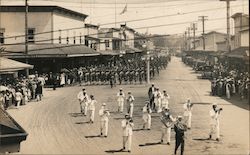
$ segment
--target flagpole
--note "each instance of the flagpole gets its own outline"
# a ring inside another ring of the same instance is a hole
[[[117,22],[117,11],[116,0],[115,1],[115,29],[117,25],[116,26]]]

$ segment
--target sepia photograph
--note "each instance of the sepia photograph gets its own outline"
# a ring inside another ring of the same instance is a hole
[[[45,155],[50,154],[75,155],[250,155],[250,126],[249,95],[250,91],[249,58],[249,0],[0,0],[0,154],[30,154]]]

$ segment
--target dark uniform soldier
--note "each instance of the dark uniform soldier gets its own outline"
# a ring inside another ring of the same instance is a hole
[[[144,71],[142,70],[140,70],[139,75],[139,79],[141,85],[144,78]]]
[[[129,80],[130,84],[132,84],[134,76],[134,71],[132,70],[130,71],[128,77],[129,75]]]
[[[123,78],[124,74],[125,73],[121,70],[118,75],[119,77],[119,83],[121,86]]]
[[[139,70],[138,68],[135,72],[135,74],[134,81],[136,85],[137,81],[139,81]]]
[[[107,70],[105,74],[105,81],[104,79],[105,83],[105,84],[109,84],[108,83],[111,77],[110,76],[110,72]]]
[[[128,69],[125,73],[124,78],[125,84],[128,84],[129,76],[129,71]]]
[[[103,71],[102,70],[100,75],[101,83],[102,84],[104,84],[105,78],[105,72]]]

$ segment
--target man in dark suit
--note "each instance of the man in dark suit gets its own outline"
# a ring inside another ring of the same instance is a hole
[[[175,145],[175,149],[174,154],[176,155],[178,149],[181,144],[181,155],[183,155],[184,151],[185,137],[184,132],[187,131],[187,127],[182,121],[182,117],[180,116],[177,117],[177,122],[174,126],[174,130],[176,134],[175,137],[176,142]]]
[[[153,107],[155,107],[154,104],[154,93],[156,89],[154,86],[154,84],[152,84],[148,91],[148,95],[150,103],[150,107],[153,111],[154,110]]]

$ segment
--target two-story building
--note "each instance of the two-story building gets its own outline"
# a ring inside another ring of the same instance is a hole
[[[99,26],[91,24],[85,24],[85,28],[86,32],[85,37],[85,45],[95,50],[99,51],[100,49],[100,39],[98,38],[98,34]]]
[[[249,15],[241,13],[235,13],[235,14],[231,16],[234,20],[234,33],[235,37],[233,42],[232,43],[234,44],[233,49],[236,48],[240,48],[238,47],[245,46],[243,44],[247,44],[246,43],[241,37],[242,34],[244,39],[245,38],[247,33],[246,31],[249,30]],[[248,41],[249,39],[249,34],[248,36]],[[249,45],[249,40],[248,42],[248,47]],[[242,40],[243,42],[243,43],[242,45]]]
[[[5,56],[23,61],[28,61],[29,63],[34,65],[34,70],[38,70],[42,72],[57,71],[62,67],[69,68],[75,67],[77,65],[85,63],[82,57],[89,56],[94,56],[99,54],[94,50],[85,46],[85,36],[89,36],[85,28],[85,20],[87,15],[58,6],[29,6],[28,9],[27,19],[28,45],[28,53],[25,53],[25,6],[0,6],[1,17],[0,20],[0,40],[2,45],[7,53]]]
[[[221,42],[225,41],[227,35],[225,33],[215,32],[217,31],[212,31],[207,33],[202,36],[198,37],[198,42],[196,39],[196,46],[195,50],[199,50],[199,51],[203,50],[203,37],[205,37],[205,51],[211,51],[215,52],[218,51],[218,46],[217,42]]]
[[[118,28],[100,28],[98,35],[98,36],[100,40],[100,49],[101,53],[108,52],[112,53],[112,51],[115,55],[115,53],[119,54],[119,52],[123,50],[124,46],[123,45],[123,36],[120,29]]]

